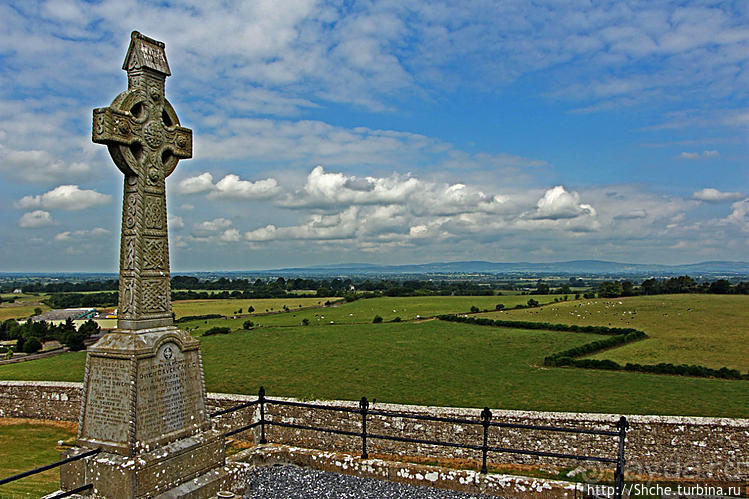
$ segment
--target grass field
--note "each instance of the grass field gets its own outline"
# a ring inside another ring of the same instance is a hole
[[[285,305],[292,311],[300,308],[322,306],[327,300],[334,301],[339,298],[320,298],[316,297],[310,298],[298,298],[260,299],[227,299],[205,300],[183,300],[173,301],[172,306],[177,319],[184,316],[214,314],[231,315],[241,308],[243,314],[249,314],[248,309],[251,305],[255,309],[253,314],[281,311]]]
[[[301,324],[305,318],[312,325],[337,324],[359,324],[370,323],[377,314],[386,322],[398,317],[404,320],[412,320],[421,317],[429,317],[440,314],[469,312],[473,305],[482,310],[495,308],[497,304],[501,303],[508,307],[527,303],[529,296],[512,295],[514,296],[490,296],[478,297],[474,296],[434,297],[383,297],[371,299],[362,299],[348,303],[341,303],[330,307],[257,317],[252,319],[255,324],[261,326],[292,326]],[[247,318],[232,320],[211,320],[209,326],[205,326],[205,321],[185,322],[184,326],[193,329],[196,325],[202,329],[213,326],[226,326],[238,329]],[[555,298],[549,294],[533,297],[541,303],[551,302]],[[215,300],[216,304],[222,300]],[[193,313],[184,315],[198,315]]]
[[[8,303],[6,302],[0,303],[0,322],[9,319],[25,319],[34,314],[36,308],[41,308],[43,312],[51,309],[47,305],[37,302],[38,298],[34,296],[34,300],[18,300],[14,303]]]
[[[60,460],[60,449],[54,445],[59,440],[72,441],[75,437],[74,424],[62,422],[28,423],[28,420],[0,419],[0,479],[46,464]],[[7,499],[38,497],[59,490],[60,480],[59,469],[52,469],[33,476],[0,486],[0,498]]]
[[[381,401],[419,404],[478,407],[488,406],[509,409],[599,412],[630,414],[672,414],[738,417],[749,417],[749,392],[745,381],[737,381],[566,368],[546,368],[541,365],[544,356],[556,351],[585,343],[599,337],[586,334],[492,328],[432,320],[423,322],[333,325],[314,327],[269,327],[201,338],[207,390],[236,393],[256,393],[259,385],[265,385],[269,395],[356,400],[363,395]],[[79,352],[0,367],[0,379],[82,381],[85,353]]]
[[[696,364],[717,369],[725,366],[745,373],[749,371],[749,296],[743,295],[663,295],[609,299],[599,299],[564,302],[536,309],[515,310],[499,313],[480,314],[488,317],[504,319],[587,325],[601,325],[615,327],[631,327],[645,331],[651,338],[590,356],[596,359],[610,359],[622,364],[629,362],[645,364],[655,364],[663,362],[677,364]]]

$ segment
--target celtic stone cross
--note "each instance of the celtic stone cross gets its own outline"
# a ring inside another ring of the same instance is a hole
[[[165,178],[172,173],[180,159],[192,157],[192,130],[180,126],[176,113],[165,96],[165,78],[170,75],[163,42],[151,39],[134,30],[123,66],[128,75],[128,89],[116,97],[110,107],[94,109],[92,138],[95,143],[106,144],[113,160],[125,176],[124,186],[120,258],[118,330],[139,330],[173,325],[170,295],[170,275],[165,190]]]

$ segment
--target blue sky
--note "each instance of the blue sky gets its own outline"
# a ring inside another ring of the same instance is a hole
[[[183,124],[195,132],[194,159],[181,161],[167,182],[172,271],[256,269],[346,262],[409,263],[456,260],[553,261],[590,258],[642,263],[689,263],[707,260],[748,260],[749,248],[749,2],[567,1],[435,1],[321,2],[309,0],[222,2],[189,0],[172,2],[28,0],[0,4],[0,271],[116,271],[122,190],[121,175],[102,146],[91,143],[91,109],[108,105],[127,85],[121,66],[133,29],[164,42],[172,72],[166,91]]]

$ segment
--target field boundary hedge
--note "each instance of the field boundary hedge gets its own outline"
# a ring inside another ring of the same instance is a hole
[[[666,374],[699,377],[708,377],[726,379],[738,379],[749,380],[749,373],[744,375],[738,370],[725,367],[714,369],[698,365],[676,365],[668,363],[650,364],[627,363],[623,366],[613,360],[581,359],[581,357],[648,338],[645,332],[632,328],[614,328],[602,326],[585,326],[526,321],[493,320],[488,318],[473,317],[451,314],[436,316],[440,320],[473,324],[482,326],[586,333],[610,336],[608,338],[587,343],[577,347],[552,354],[544,358],[544,366],[559,367],[567,366],[590,369],[621,370],[657,374]]]

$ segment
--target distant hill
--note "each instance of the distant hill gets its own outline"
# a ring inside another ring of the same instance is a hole
[[[344,263],[335,265],[274,269],[265,271],[269,273],[342,274],[387,274],[472,273],[554,273],[597,274],[642,274],[646,273],[667,274],[721,274],[749,274],[749,262],[712,261],[682,265],[640,264],[624,263],[596,260],[573,260],[575,261],[541,263],[521,262],[508,263],[481,261],[440,262],[421,264],[393,265],[381,265],[357,263]]]

